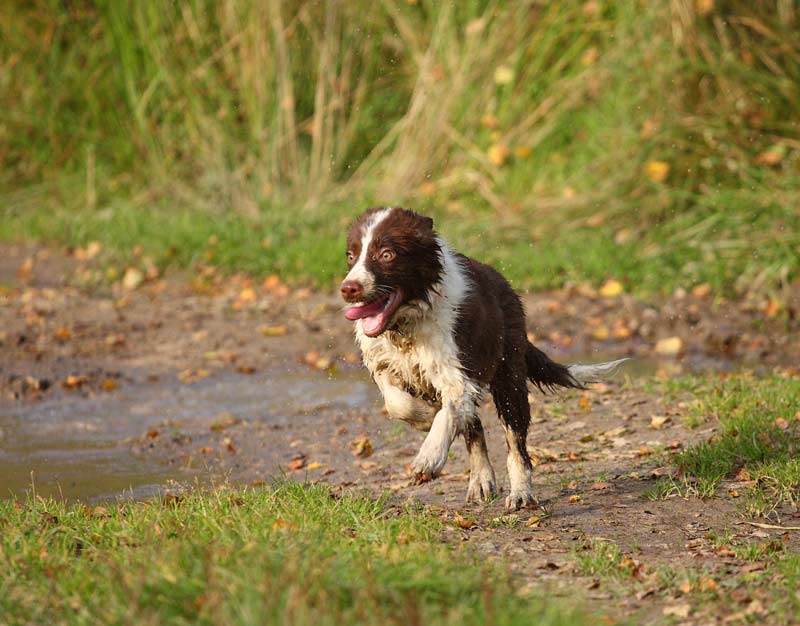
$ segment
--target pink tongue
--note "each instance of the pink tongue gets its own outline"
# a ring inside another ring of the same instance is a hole
[[[355,306],[346,310],[345,315],[347,319],[352,321],[374,316],[382,312],[386,303],[385,299],[381,299],[361,306]]]

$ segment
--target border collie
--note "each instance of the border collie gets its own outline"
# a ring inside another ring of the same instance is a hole
[[[382,394],[388,414],[428,433],[410,468],[415,485],[435,478],[445,465],[450,447],[458,435],[463,435],[469,455],[470,472],[467,501],[490,500],[496,496],[496,484],[477,407],[485,390],[491,393],[505,433],[510,491],[505,503],[510,511],[536,503],[532,488],[532,464],[525,445],[530,420],[527,381],[533,382],[541,390],[563,387],[579,388],[610,375],[624,359],[593,365],[563,365],[555,362],[528,341],[523,305],[505,278],[491,267],[452,251],[433,229],[433,219],[399,207],[368,209],[350,228],[347,244],[348,273],[341,285],[341,295],[349,305],[344,316],[355,323],[355,334],[365,363]]]

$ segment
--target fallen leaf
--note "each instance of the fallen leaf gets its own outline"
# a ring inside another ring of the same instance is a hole
[[[710,284],[706,283],[701,284],[697,285],[692,289],[692,295],[697,298],[704,298],[708,296],[711,292],[711,288]]]
[[[645,174],[652,181],[660,183],[666,180],[670,171],[670,164],[664,161],[652,160],[645,163]]]
[[[126,290],[131,291],[137,288],[144,280],[144,274],[138,269],[134,267],[130,267],[126,269],[121,282],[122,287]]]
[[[185,384],[190,384],[210,376],[210,370],[200,368],[198,369],[193,369],[189,368],[178,373],[178,379]]]
[[[734,557],[736,552],[728,546],[721,546],[715,549],[715,553],[719,556],[728,558],[729,557]]]
[[[494,73],[494,80],[496,84],[501,85],[505,85],[511,83],[514,79],[514,73],[513,69],[505,65],[502,65],[497,67]]]
[[[526,525],[529,527],[539,527],[541,521],[541,517],[539,516],[534,516],[536,515],[532,516],[526,521]]]
[[[660,429],[664,427],[668,423],[672,420],[669,416],[661,416],[653,415],[651,419],[650,427],[654,429]]]
[[[780,164],[783,160],[787,153],[786,146],[782,144],[775,144],[762,152],[756,157],[755,162],[760,165],[764,165],[772,167]]]
[[[586,412],[590,411],[591,406],[591,402],[587,396],[581,396],[579,400],[579,406],[582,410]]]
[[[477,528],[477,523],[472,519],[463,516],[458,513],[454,513],[453,522],[457,527],[464,529],[468,529]]]
[[[82,386],[88,382],[88,377],[84,375],[68,375],[66,379],[62,383],[63,387],[70,389],[74,389],[78,388]]]
[[[287,464],[288,469],[293,471],[305,468],[307,457],[304,455],[298,455]]]
[[[54,338],[59,341],[67,341],[72,338],[72,334],[70,330],[66,327],[59,327],[54,333]]]
[[[257,298],[255,290],[251,287],[246,287],[240,291],[237,298],[238,302],[245,304],[254,302]]]
[[[706,16],[712,12],[714,8],[715,0],[696,0],[695,4],[698,14],[702,16]]]
[[[766,317],[770,318],[774,318],[779,314],[782,309],[782,305],[778,300],[774,298],[770,298],[763,307],[763,311]]]
[[[683,348],[683,342],[681,338],[677,336],[664,338],[657,341],[655,348],[655,352],[660,355],[667,356],[674,356],[679,354]]]
[[[283,325],[277,325],[273,326],[261,326],[258,331],[264,336],[268,337],[272,337],[286,335],[288,331],[287,326]]]
[[[306,469],[310,471],[311,470],[320,469],[318,468],[324,467],[324,464],[319,462],[312,462],[307,465]]]
[[[687,618],[691,611],[691,606],[687,603],[667,606],[662,609],[662,614],[665,616],[673,616],[681,618]]]
[[[249,365],[241,364],[236,367],[236,371],[239,373],[248,375],[256,372],[256,367]]]
[[[354,439],[350,444],[354,448],[351,453],[355,456],[366,458],[373,454],[373,447],[369,438],[365,436]]]
[[[617,296],[623,293],[624,289],[621,283],[614,279],[609,279],[603,284],[599,290],[599,294],[604,297],[608,298],[612,298]]]
[[[569,496],[568,501],[570,503],[577,503],[577,502],[581,501],[581,496],[577,494],[572,494],[574,495]]]
[[[117,389],[118,385],[116,381],[111,378],[107,378],[102,381],[100,386],[102,390],[107,392],[111,392]]]
[[[277,518],[272,524],[272,528],[276,530],[294,530],[298,528],[296,524],[290,521],[281,518]]]
[[[610,335],[610,331],[608,327],[604,324],[600,324],[593,329],[590,335],[595,339],[602,341],[608,339]]]
[[[505,163],[509,156],[509,149],[505,144],[499,143],[497,144],[492,144],[487,151],[487,158],[492,164],[498,167],[502,166]]]
[[[789,424],[788,420],[782,417],[777,417],[774,421],[775,426],[781,430],[785,430],[789,428]]]

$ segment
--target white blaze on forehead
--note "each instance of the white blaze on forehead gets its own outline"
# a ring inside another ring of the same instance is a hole
[[[367,252],[377,226],[388,216],[392,209],[386,208],[372,214],[369,219],[364,225],[361,243],[361,249],[360,254],[356,262],[350,270],[344,280],[355,280],[361,284],[365,296],[369,296],[374,289],[375,285],[375,277],[366,267]]]

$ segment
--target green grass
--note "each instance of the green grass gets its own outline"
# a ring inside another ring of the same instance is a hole
[[[518,595],[508,573],[500,565],[439,541],[442,522],[420,509],[404,509],[357,495],[334,496],[326,487],[283,483],[272,488],[199,492],[171,500],[106,505],[95,509],[34,498],[22,503],[5,500],[0,505],[0,623],[129,624],[516,624],[573,625],[594,623],[566,606],[535,597]]]
[[[709,14],[699,14],[693,0],[666,3],[502,2],[350,2],[344,3],[181,0],[157,8],[149,2],[7,2],[0,10],[0,146],[0,238],[33,239],[77,245],[102,240],[112,263],[131,263],[131,248],[141,246],[160,264],[190,265],[206,256],[209,236],[218,237],[212,261],[227,270],[282,274],[286,280],[329,286],[342,271],[342,227],[367,204],[404,204],[434,214],[443,233],[461,250],[501,267],[520,288],[549,288],[580,280],[598,283],[612,275],[636,293],[660,293],[706,281],[724,295],[755,289],[772,293],[799,274],[800,219],[794,203],[800,188],[800,46],[796,37],[798,15],[784,3],[716,2]],[[663,179],[646,175],[653,161],[665,164]]]
[[[648,497],[661,498],[676,495],[709,497],[715,493],[721,480],[734,477],[744,469],[754,485],[743,493],[746,510],[753,516],[771,516],[781,504],[797,505],[800,488],[800,421],[797,417],[800,411],[800,381],[797,377],[776,375],[756,377],[746,373],[702,378],[688,377],[665,383],[668,393],[692,393],[694,399],[685,418],[691,424],[715,425],[715,433],[707,440],[692,446],[673,458],[681,470],[680,479],[661,479],[648,493]]]

